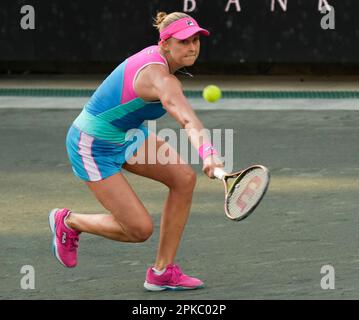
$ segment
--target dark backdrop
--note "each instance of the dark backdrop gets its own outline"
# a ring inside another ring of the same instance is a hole
[[[0,72],[86,72],[107,71],[127,57],[146,46],[157,42],[158,35],[151,22],[157,11],[184,11],[184,0],[103,0],[99,1],[77,0],[1,0],[0,21]],[[229,72],[255,65],[258,72],[265,72],[267,66],[282,65],[301,65],[330,66],[352,69],[359,63],[359,0],[326,0],[335,9],[335,30],[322,30],[320,21],[325,15],[318,10],[319,0],[287,0],[287,12],[283,11],[277,0],[275,13],[271,11],[271,0],[238,0],[242,10],[237,13],[235,1],[225,0],[196,0],[196,10],[188,13],[198,20],[201,25],[211,30],[211,37],[202,40],[202,49],[197,68],[205,72],[211,70]],[[19,11],[23,5],[32,5],[35,10],[35,30],[23,30],[20,25],[20,21],[23,16]],[[224,11],[229,2],[233,2],[228,12]]]

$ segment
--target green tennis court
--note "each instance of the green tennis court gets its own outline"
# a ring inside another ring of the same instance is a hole
[[[119,243],[86,234],[82,235],[79,250],[79,265],[74,269],[65,269],[55,260],[50,249],[51,234],[47,222],[47,215],[50,208],[66,206],[77,212],[104,212],[83,183],[72,174],[64,143],[67,129],[78,113],[78,109],[52,109],[53,105],[64,108],[70,104],[71,98],[56,97],[41,98],[42,109],[19,107],[31,101],[25,97],[7,106],[12,107],[18,104],[18,108],[5,108],[13,97],[3,98],[1,105],[0,152],[0,267],[0,299],[359,299],[358,213],[359,169],[359,122],[358,99],[331,99],[331,108],[323,108],[323,100],[305,96],[302,100],[252,99],[245,109],[243,97],[222,100],[221,104],[231,103],[232,108],[201,108],[199,99],[192,98],[194,106],[198,102],[197,113],[207,128],[234,128],[234,168],[239,169],[251,164],[264,163],[272,172],[272,182],[265,198],[253,215],[241,222],[233,222],[224,217],[222,186],[220,181],[212,181],[202,174],[199,165],[193,166],[199,175],[191,215],[176,259],[189,274],[200,277],[207,284],[204,289],[187,292],[172,292],[150,293],[144,291],[143,284],[146,268],[154,262],[158,236],[160,214],[167,190],[159,183],[127,174],[128,179],[137,185],[135,190],[153,217],[156,231],[147,242],[138,244]],[[25,265],[33,266],[35,273],[35,289],[21,289],[21,268]],[[334,266],[335,273],[335,289],[323,290],[321,268],[326,265]],[[157,122],[157,128],[179,128],[173,120],[166,116]],[[271,108],[265,110],[266,105],[286,105],[286,110]],[[250,105],[263,107],[252,111]]]

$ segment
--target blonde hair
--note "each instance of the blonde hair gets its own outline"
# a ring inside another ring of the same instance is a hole
[[[175,12],[168,14],[165,12],[158,12],[156,16],[156,18],[154,18],[154,22],[153,26],[160,32],[169,25],[174,22],[180,19],[185,18],[190,18],[190,16],[182,12]]]

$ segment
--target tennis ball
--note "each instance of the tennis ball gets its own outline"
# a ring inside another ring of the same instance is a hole
[[[214,85],[210,85],[206,87],[205,87],[203,91],[203,98],[207,101],[212,103],[215,102],[221,98],[222,94],[220,88]]]

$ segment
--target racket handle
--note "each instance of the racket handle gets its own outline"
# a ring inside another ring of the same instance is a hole
[[[217,179],[222,180],[223,180],[223,179],[227,174],[222,168],[218,167],[217,166],[214,170],[214,175]]]

